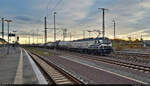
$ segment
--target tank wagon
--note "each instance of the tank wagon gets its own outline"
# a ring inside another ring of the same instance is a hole
[[[113,51],[112,46],[112,45],[111,41],[107,38],[106,37],[104,38],[90,38],[77,40],[69,41],[60,41],[47,43],[46,45],[41,45],[38,47],[45,48],[54,49],[54,46],[56,49],[65,50],[76,52],[85,53],[92,54],[101,55],[105,55],[109,54]]]
[[[78,52],[82,53],[97,54],[101,55],[110,54],[112,51],[112,44],[111,42],[108,38],[104,37],[106,38],[90,38],[77,40],[71,41],[57,41],[56,43],[56,47],[57,49],[66,50]]]

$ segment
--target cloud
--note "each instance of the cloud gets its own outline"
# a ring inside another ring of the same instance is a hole
[[[112,37],[113,31],[113,25],[112,20],[114,17],[116,21],[116,25],[117,35],[121,36],[127,35],[134,32],[150,34],[150,32],[148,31],[142,31],[149,28],[150,26],[149,21],[150,23],[150,16],[149,18],[150,12],[150,5],[149,7],[150,1],[148,0],[112,0],[114,1],[108,0],[62,0],[57,7],[53,10],[57,12],[56,17],[56,27],[59,28],[67,28],[69,33],[71,31],[75,34],[73,35],[77,34],[77,36],[82,38],[82,30],[92,30],[97,29],[102,30],[102,11],[97,9],[100,7],[104,7],[109,9],[106,13],[105,19],[107,35],[108,37]],[[30,33],[34,31],[32,30],[36,31],[37,28],[40,29],[39,33],[43,35],[44,25],[44,16],[48,16],[47,19],[48,23],[47,23],[49,28],[53,28],[53,15],[51,11],[51,10],[56,4],[59,0],[35,0],[29,1],[25,0],[24,2],[20,1],[18,2],[19,6],[16,6],[13,4],[8,5],[8,8],[14,8],[10,10],[11,9],[2,8],[0,12],[4,15],[11,16],[9,17],[13,18],[13,23],[11,24],[14,24],[12,28],[16,28],[21,31],[24,31]],[[49,31],[49,34],[53,31],[49,30]],[[85,25],[80,25],[80,24],[84,24]],[[88,36],[88,33],[85,35]],[[95,36],[94,33],[93,36]],[[53,35],[48,35],[51,36]]]
[[[76,22],[79,21],[83,19],[87,16],[89,11],[90,11],[89,8],[94,4],[92,0],[85,0],[87,1],[79,0],[73,0],[75,1],[67,0],[63,0],[63,2],[57,7],[56,12],[57,10],[57,14],[56,16],[58,20],[56,21],[63,23],[64,25],[66,24],[70,25],[78,23]]]
[[[33,19],[28,18],[30,17],[24,16],[16,16],[14,19],[23,21],[28,22],[26,21],[31,21]]]
[[[145,7],[140,5],[142,4],[140,3],[148,3],[148,0],[141,1],[139,0],[114,0],[113,2],[109,4],[110,3],[105,4],[105,8],[107,8],[110,10],[106,12],[105,20],[106,24],[106,30],[108,35],[113,34],[113,25],[112,20],[114,17],[116,21],[116,25],[117,33],[118,35],[125,34],[127,34],[138,31],[143,30],[143,28],[148,27],[150,27],[150,25],[148,24],[150,21],[149,22],[149,17],[150,11],[147,9],[150,9],[150,7],[149,7],[145,5]],[[102,15],[101,13],[99,19],[97,16],[97,19],[93,17],[95,20],[96,21],[100,20],[99,21],[100,24],[99,24],[101,27],[101,22],[102,18],[101,15]],[[91,23],[93,22],[92,20]],[[145,32],[140,32],[143,33]],[[149,34],[150,34],[150,33],[146,33]],[[93,16],[95,16],[94,14]]]
[[[150,1],[148,0],[142,0],[142,1],[139,5],[143,7],[144,8],[148,8],[149,10],[150,6]]]

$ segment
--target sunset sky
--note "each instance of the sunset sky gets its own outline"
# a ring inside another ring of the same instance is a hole
[[[89,33],[86,30],[102,30],[102,11],[97,9],[100,8],[104,8],[102,7],[109,9],[106,13],[106,20],[105,18],[106,24],[106,36],[110,38],[113,38],[113,21],[112,23],[113,17],[116,21],[116,32],[117,38],[120,38],[125,39],[129,36],[131,36],[135,38],[140,36],[141,34],[145,40],[150,40],[150,0],[0,0],[0,18],[4,17],[6,19],[10,19],[13,21],[10,26],[10,30],[13,31],[13,30],[17,30],[17,35],[21,36],[20,37],[20,43],[28,43],[29,41],[29,35],[31,39],[31,44],[33,41],[33,33],[34,35],[34,40],[36,44],[37,40],[40,44],[44,35],[44,16],[47,16],[48,26],[48,28],[53,28],[53,12],[55,11],[57,12],[56,17],[56,27],[58,28],[57,33],[57,40],[62,40],[62,28],[66,28],[68,34],[66,40],[70,40],[69,35],[71,31],[72,36],[72,40],[75,39],[83,38],[83,30],[85,30],[86,32],[86,37],[89,37]],[[53,29],[49,29],[48,32],[48,41],[53,41]],[[96,37],[97,35],[95,32],[91,33],[91,37]],[[5,32],[7,31],[6,22],[5,24]],[[39,40],[36,39],[38,38]]]

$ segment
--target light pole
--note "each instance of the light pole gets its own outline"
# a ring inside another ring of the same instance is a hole
[[[116,23],[114,18],[113,21],[112,20],[114,27],[114,38],[113,45],[115,48],[115,40],[116,32],[115,34],[116,30],[115,29]]]
[[[34,44],[34,30],[32,36],[33,34],[33,43],[31,44]]]
[[[9,43],[9,25],[11,21],[12,23],[12,20],[4,20],[7,22],[8,28],[8,45]]]
[[[2,18],[2,39],[4,39],[4,18]]]
[[[56,42],[56,29],[55,22],[55,18],[56,12],[54,12],[54,43],[55,41]],[[54,56],[56,52],[56,43],[55,43],[54,47]]]
[[[45,45],[47,42],[47,19],[48,18],[44,17],[44,21],[45,31]]]
[[[114,25],[114,40],[116,35],[116,31],[115,28],[116,30],[115,26],[116,28],[116,23],[114,19],[112,20],[114,21],[112,21]]]
[[[30,44],[30,34],[29,36],[29,46]]]
[[[39,29],[37,29],[37,45],[38,43],[38,33]]]
[[[63,41],[65,41],[67,30],[68,29],[62,29],[63,31]]]

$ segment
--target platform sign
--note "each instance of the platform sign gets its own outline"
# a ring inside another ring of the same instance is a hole
[[[15,34],[9,33],[10,38],[11,37],[15,36]]]

